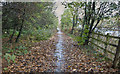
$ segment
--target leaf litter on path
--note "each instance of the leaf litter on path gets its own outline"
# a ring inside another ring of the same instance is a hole
[[[56,49],[56,45],[58,42],[58,38],[57,33],[56,35],[48,40],[43,41],[39,41],[41,42],[35,44],[35,46],[30,49],[31,53],[25,54],[27,55],[17,56],[15,62],[15,63],[10,65],[10,66],[6,67],[9,69],[5,71],[5,70],[2,72],[54,72],[55,70],[58,66],[56,65],[56,61],[59,62],[58,57],[57,57],[53,54],[58,53],[54,51],[58,49]],[[87,55],[83,52],[82,51],[81,49],[76,46],[73,46],[77,44],[73,41],[74,40],[64,34],[62,34],[63,36],[62,35],[63,40],[62,44],[64,47],[64,49],[62,49],[62,52],[64,56],[63,55],[64,60],[61,60],[65,63],[61,64],[62,68],[61,66],[62,71],[67,72],[114,72],[118,71],[118,69],[114,69],[110,68],[110,64],[104,61],[100,62],[96,61],[96,58],[92,57],[91,57]]]

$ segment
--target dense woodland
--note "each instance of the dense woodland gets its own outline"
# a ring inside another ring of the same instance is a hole
[[[19,42],[18,41],[20,37],[20,36],[24,36],[25,38],[24,34],[25,35],[28,37],[26,38],[38,40],[40,38],[42,39],[43,38],[45,39],[51,35],[51,32],[53,31],[49,30],[52,31],[50,32],[45,35],[42,34],[46,34],[43,32],[49,32],[45,30],[52,29],[55,27],[56,27],[57,20],[55,16],[52,12],[53,3],[16,3],[12,2],[14,3],[4,3],[3,8],[3,13],[2,17],[3,19],[2,21],[3,25],[2,29],[3,33],[3,37],[9,36],[9,42],[12,42],[13,41],[13,37],[16,36],[16,38],[15,42]],[[33,37],[30,36],[32,35]]]
[[[22,70],[22,71],[31,72],[33,69],[28,70],[24,64],[21,66],[25,69],[23,70],[21,67],[15,70],[15,69],[12,70],[12,68],[17,68],[17,61],[19,61],[19,57],[23,58],[28,55],[28,56],[35,53],[38,55],[38,53],[42,54],[41,59],[43,55],[46,59],[50,59],[44,55],[50,54],[51,53],[46,53],[49,52],[53,53],[58,49],[53,46],[60,42],[55,42],[59,38],[59,34],[56,38],[57,28],[58,26],[60,27],[62,32],[66,34],[64,35],[63,33],[63,41],[67,41],[69,42],[65,44],[68,44],[67,49],[70,49],[71,45],[69,45],[72,41],[68,41],[70,36],[77,44],[72,44],[76,47],[72,49],[78,50],[77,49],[79,48],[78,53],[81,52],[82,55],[84,51],[87,54],[91,54],[89,53],[93,52],[92,55],[95,54],[93,57],[98,56],[98,59],[100,59],[102,55],[102,62],[103,61],[111,61],[110,65],[108,69],[100,68],[100,71],[108,71],[112,68],[111,72],[112,71],[118,71],[120,67],[120,15],[120,1],[116,2],[61,2],[61,3],[65,8],[64,12],[61,16],[61,24],[57,25],[59,24],[58,18],[55,14],[56,7],[54,2],[3,2],[2,5],[2,55],[3,61],[5,61],[3,64],[3,71],[6,72]],[[113,55],[114,56],[112,60],[108,59],[106,54],[107,50],[105,49],[114,49],[107,46],[110,45],[115,46],[115,50],[111,50],[114,52]],[[96,39],[96,40],[104,43],[105,47],[102,54],[102,52],[95,52],[99,49],[102,49],[103,46],[99,43],[91,39]],[[113,31],[116,30],[118,35],[116,36],[108,33],[106,35],[105,32],[109,31]],[[34,48],[35,46],[37,50],[33,52],[31,52],[31,48]],[[79,71],[76,69],[68,67],[66,70],[70,68],[72,71]],[[45,71],[41,66],[39,71],[43,72],[44,71]],[[37,65],[35,65],[35,71],[39,70],[38,69]],[[71,50],[68,51],[72,51],[74,55],[75,53],[77,56],[77,53]],[[93,73],[94,69],[93,68],[89,68]],[[43,62],[45,66],[48,63],[45,63],[42,59],[42,63]],[[96,43],[95,45],[92,45],[92,41]],[[56,40],[50,40],[51,37]],[[101,29],[105,28],[105,30],[104,31]],[[101,59],[99,62],[102,64]],[[45,47],[49,47],[46,50]],[[84,69],[82,72],[86,72]],[[103,37],[98,37],[102,35]],[[96,45],[98,47],[93,47]],[[34,55],[30,57],[35,57]],[[116,38],[117,39],[112,39],[112,38]],[[23,63],[26,61],[20,62]],[[112,37],[111,39],[108,37]],[[36,46],[36,44],[40,44],[38,45]],[[41,60],[37,60],[37,61],[41,61]],[[108,42],[113,41],[110,43]],[[54,58],[50,58],[53,59],[54,61]],[[81,65],[76,65],[78,66],[82,65],[80,64]],[[102,42],[105,41],[107,42]],[[38,49],[37,48],[39,45]],[[86,50],[89,49],[91,50]]]

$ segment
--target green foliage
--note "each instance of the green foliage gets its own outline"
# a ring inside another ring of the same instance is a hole
[[[84,44],[85,41],[86,40],[82,38],[84,37],[77,36],[73,39],[78,42],[78,45],[80,45]]]
[[[78,36],[75,37],[75,41],[79,42],[78,43],[78,45],[83,45],[84,44],[86,39],[87,39],[89,30],[87,29],[88,27],[86,24],[84,31],[82,35],[82,37]]]
[[[58,19],[53,12],[52,7],[53,9],[53,3],[51,2],[43,2],[45,3],[40,2],[38,3],[9,3],[5,5],[3,5],[3,21],[2,19],[3,27],[3,38],[5,37],[9,37],[9,39],[14,32],[12,31],[16,31],[15,32],[14,36],[18,36],[19,34],[20,33],[20,37],[26,38],[30,38],[29,40],[33,41],[36,40],[36,41],[48,39],[50,37],[57,26],[58,24]],[[20,32],[20,30],[22,23],[23,25],[21,33]],[[14,7],[15,5],[15,9]],[[22,22],[23,21],[25,22]]]
[[[17,56],[22,55],[24,55],[28,53],[27,47],[26,47],[22,45],[18,46],[17,46],[14,48],[12,49],[8,48],[4,49],[7,50],[5,55],[6,61],[8,57],[9,58],[12,57],[13,63],[14,61],[15,55],[19,55]],[[9,55],[12,54],[14,55],[11,56]],[[9,52],[10,54],[8,54]],[[13,54],[13,53],[14,53],[15,54]],[[9,60],[8,61],[9,63]]]
[[[14,54],[19,56],[20,55],[24,55],[28,53],[28,50],[16,50],[16,53]]]
[[[15,55],[19,55],[17,56],[22,55],[22,52],[18,50],[17,50],[15,54]]]
[[[13,29],[9,29],[9,32],[8,32],[5,30],[3,30],[4,32],[2,36],[2,38],[9,37],[12,35],[13,31]],[[20,33],[18,31],[15,31],[14,35],[16,36]],[[9,34],[8,35],[8,33],[9,33]]]
[[[0,56],[2,56],[2,52],[0,50]]]
[[[21,45],[17,47],[14,48],[21,50],[26,49],[28,48],[22,45]]]
[[[71,15],[70,9],[66,9],[63,14],[61,20],[61,26],[62,30],[67,30],[65,29],[70,30],[68,29],[72,27],[72,22],[71,17],[72,19],[72,13]]]
[[[11,59],[13,62],[14,64],[15,62],[15,58],[17,57],[13,54],[11,57]]]
[[[30,30],[26,31],[26,34],[29,35],[29,39],[32,41],[36,41],[45,40],[49,38],[50,36],[51,38],[51,36],[54,32],[53,33],[54,29],[52,28],[53,29],[46,28],[36,27],[38,28],[33,28],[33,30]],[[50,25],[49,27],[51,27]]]
[[[15,63],[15,59],[16,57],[13,53],[12,55],[7,53],[4,55],[4,57],[7,61],[9,65],[11,60],[12,61],[14,62],[12,63]]]
[[[26,47],[22,45],[15,48],[19,50],[16,50],[15,55],[19,55],[17,56],[22,55],[23,55],[28,53],[27,48],[28,47]]]
[[[2,50],[7,50],[9,49],[5,46],[7,46],[6,43],[3,47],[2,45]]]
[[[36,36],[35,39],[36,40],[45,40],[49,38],[50,37],[52,32],[51,31],[47,29],[45,30],[46,29],[42,29],[38,31],[37,35],[34,36]]]
[[[8,68],[4,68],[4,70],[8,70]]]
[[[10,61],[11,55],[7,53],[4,55],[5,60],[6,59],[8,63],[9,65],[10,63]]]
[[[24,50],[23,53],[26,54],[29,52],[26,50]]]
[[[9,49],[8,48],[7,53],[13,53],[15,51],[13,49]]]

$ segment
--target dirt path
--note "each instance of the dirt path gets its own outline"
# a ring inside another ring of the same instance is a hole
[[[58,33],[48,40],[42,41],[38,43],[36,43],[34,47],[32,47],[30,51],[32,53],[29,53],[23,56],[17,56],[16,61],[16,62],[8,67],[8,71],[4,71],[7,72],[39,72],[74,72],[72,71],[81,72],[112,72],[117,71],[117,70],[110,68],[109,64],[105,62],[96,62],[96,59],[94,57],[92,58],[88,56],[77,47],[75,42],[68,36],[63,33],[62,33],[59,31]]]

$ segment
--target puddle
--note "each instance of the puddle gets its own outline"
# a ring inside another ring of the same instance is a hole
[[[57,61],[55,62],[57,66],[55,70],[55,72],[63,72],[62,68],[64,64],[64,60],[63,56],[64,56],[62,51],[64,48],[62,44],[63,44],[63,39],[61,30],[58,28],[58,33],[57,31],[58,35],[58,43],[56,44],[56,48],[55,55],[53,56],[57,57]]]

